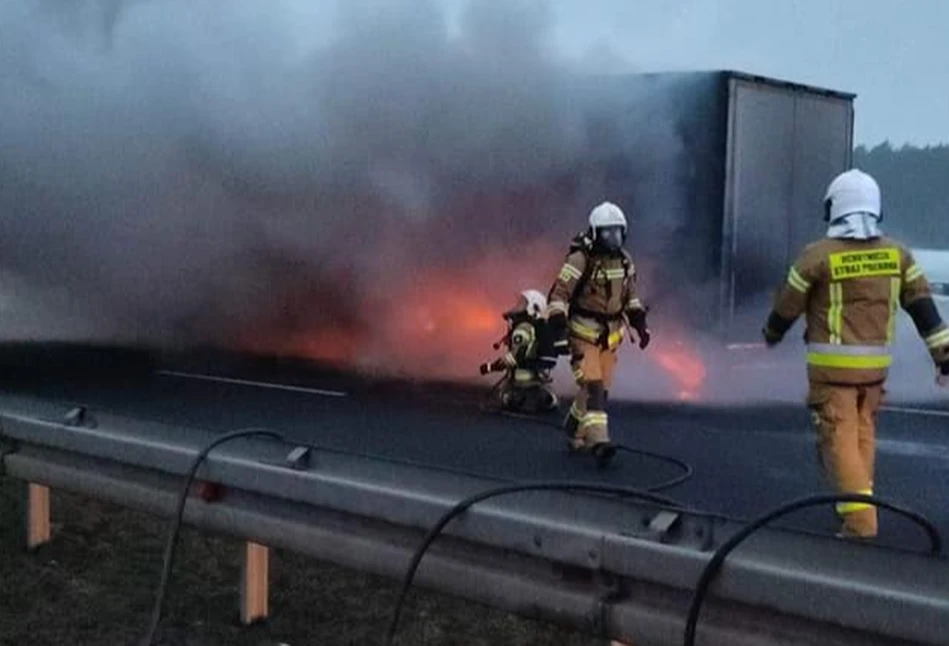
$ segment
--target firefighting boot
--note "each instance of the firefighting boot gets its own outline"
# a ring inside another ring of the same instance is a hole
[[[873,540],[878,535],[878,526],[876,508],[869,507],[841,515],[842,521],[842,526],[836,536],[839,538],[862,541]]]
[[[608,441],[596,444],[592,447],[591,451],[596,461],[597,468],[604,469],[611,465],[615,457],[617,450],[614,444]]]

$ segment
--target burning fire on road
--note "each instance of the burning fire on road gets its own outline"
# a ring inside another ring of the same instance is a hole
[[[563,258],[563,251],[551,243],[541,242],[514,249],[499,250],[473,262],[460,262],[456,265],[431,267],[417,271],[415,280],[394,290],[384,298],[364,303],[356,318],[361,322],[352,325],[329,324],[287,335],[262,335],[249,344],[250,349],[296,356],[342,367],[382,375],[421,379],[478,380],[477,365],[500,355],[491,346],[505,334],[506,326],[501,314],[513,305],[520,291],[532,288],[547,291]],[[654,323],[653,342],[643,354],[652,369],[660,371],[660,380],[673,384],[667,398],[683,401],[700,400],[706,377],[706,368],[699,352],[676,325],[662,320]],[[309,305],[315,309],[331,308],[333,303],[316,302]],[[621,351],[628,352],[628,340]]]

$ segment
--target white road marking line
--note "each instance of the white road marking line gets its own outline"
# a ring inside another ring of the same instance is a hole
[[[878,438],[876,442],[877,453],[913,457],[923,457],[935,459],[941,461],[949,461],[949,444],[937,444],[906,440]],[[810,433],[806,434],[794,432],[774,431],[753,431],[757,435],[764,435],[775,439],[793,444],[802,444],[813,445],[816,440],[816,434]]]
[[[181,378],[234,384],[269,389],[312,394],[333,397],[346,397],[347,393],[343,392],[273,383],[240,379],[209,375],[163,370],[156,372],[161,375]]]
[[[949,418],[949,410],[942,410],[918,408],[895,406],[881,406],[880,410],[891,412],[916,415],[938,417],[945,417]]]
[[[937,459],[945,461],[949,461],[949,445],[923,444],[925,443],[896,440],[889,440],[883,439],[876,442],[878,449],[884,453],[912,457],[925,457]]]

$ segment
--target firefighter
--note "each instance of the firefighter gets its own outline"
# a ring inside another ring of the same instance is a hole
[[[830,183],[824,200],[827,237],[806,247],[793,264],[762,331],[768,347],[779,343],[798,317],[805,314],[809,391],[807,403],[817,430],[817,447],[822,471],[840,493],[873,493],[876,417],[891,362],[891,350],[900,306],[908,312],[937,366],[937,381],[949,376],[949,329],[941,319],[931,297],[930,286],[910,252],[900,243],[881,234],[882,211],[879,185],[872,177],[857,169],[840,174]],[[877,535],[876,508],[867,504],[839,503],[835,509],[843,524],[839,537],[871,538]]]
[[[508,330],[502,342],[509,350],[504,356],[490,363],[480,365],[480,374],[485,375],[495,372],[506,372],[505,376],[495,389],[502,409],[514,412],[533,413],[550,411],[557,407],[559,400],[548,386],[551,381],[548,372],[556,363],[556,357],[553,353],[545,319],[547,300],[543,293],[536,290],[526,290],[521,293],[516,306],[502,315],[508,324]]]
[[[604,201],[591,210],[588,229],[574,237],[564,264],[549,293],[548,320],[558,355],[570,355],[574,377],[580,389],[564,421],[570,451],[592,453],[600,467],[608,465],[617,451],[610,440],[606,403],[617,359],[617,352],[627,324],[638,333],[640,348],[645,349],[651,340],[646,321],[646,309],[635,293],[636,276],[633,261],[624,247],[627,235],[626,217],[619,206]]]

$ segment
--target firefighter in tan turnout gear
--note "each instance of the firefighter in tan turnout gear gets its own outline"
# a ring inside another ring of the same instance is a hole
[[[590,212],[588,229],[574,238],[565,261],[548,297],[548,320],[558,355],[571,355],[571,365],[579,390],[564,424],[571,450],[593,453],[599,466],[606,466],[617,451],[610,441],[608,418],[605,406],[616,363],[616,354],[627,324],[638,333],[640,347],[644,349],[649,344],[650,336],[646,321],[646,310],[635,294],[635,268],[630,256],[623,247],[627,232],[626,218],[620,207],[605,201]]]
[[[809,384],[808,406],[812,411],[818,434],[818,450],[822,468],[840,493],[872,494],[874,486],[875,422],[889,368],[898,312],[901,306],[911,316],[943,379],[949,374],[949,328],[943,323],[931,298],[929,284],[908,250],[898,242],[881,235],[879,224],[881,220],[880,188],[872,177],[858,170],[851,170],[834,178],[825,196],[825,219],[828,223],[827,237],[806,247],[791,268],[763,331],[768,346],[778,343],[802,313],[806,318],[807,365]],[[876,508],[862,503],[841,503],[835,508],[843,523],[839,536],[870,538],[877,534]]]

